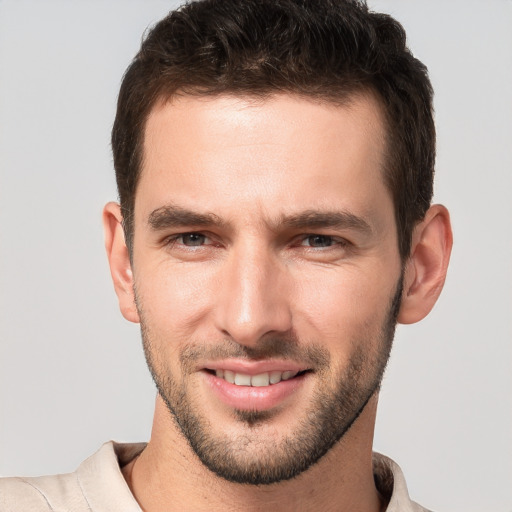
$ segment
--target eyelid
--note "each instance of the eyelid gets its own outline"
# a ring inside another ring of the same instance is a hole
[[[177,245],[184,247],[190,248],[197,247],[201,247],[207,245],[209,246],[214,244],[214,240],[212,236],[207,233],[200,231],[191,230],[189,231],[184,231],[177,233],[171,235],[164,238],[163,243],[168,246]],[[188,235],[196,235],[204,237],[205,241],[201,244],[196,246],[192,245],[187,245],[183,242],[183,238]],[[178,242],[180,238],[182,239],[181,243]]]
[[[350,242],[346,239],[342,237],[335,235],[320,233],[306,233],[308,234],[303,234],[297,237],[298,245],[305,247],[309,247],[313,249],[328,249],[333,247],[346,246],[350,245]],[[310,244],[303,244],[306,240],[314,237],[320,237],[332,240],[332,244],[324,247],[315,247]]]
[[[337,235],[315,232],[303,233],[294,237],[292,242],[292,246],[298,247],[313,251],[325,251],[343,248],[345,249],[353,245],[350,241],[343,237]],[[169,247],[176,246],[186,249],[197,249],[203,247],[219,246],[223,244],[211,233],[200,230],[192,230],[176,232],[162,239],[162,244]],[[196,235],[204,237],[203,243],[196,245],[184,243],[183,238],[188,235]],[[315,237],[330,239],[331,243],[322,247],[322,245],[316,246],[311,244],[305,243],[308,239]]]

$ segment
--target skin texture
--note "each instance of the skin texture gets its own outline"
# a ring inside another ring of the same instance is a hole
[[[144,163],[135,203],[132,263],[125,245],[118,206],[110,202],[104,213],[106,245],[121,311],[128,320],[141,323],[147,359],[159,390],[152,437],[147,449],[125,471],[130,487],[145,510],[195,510],[224,508],[258,510],[277,505],[281,510],[378,510],[381,505],[372,477],[371,451],[378,387],[390,351],[395,319],[408,323],[418,321],[429,312],[442,288],[451,245],[449,219],[445,208],[434,205],[414,232],[412,257],[403,265],[399,256],[392,199],[382,180],[384,129],[378,104],[371,96],[358,96],[341,108],[283,94],[262,100],[224,96],[213,98],[184,97],[154,107],[146,125]],[[288,365],[305,372],[283,396],[262,398],[247,391],[246,400],[225,401],[210,370],[229,366],[253,374]],[[404,279],[400,312],[396,307]],[[275,482],[265,486],[246,485]]]

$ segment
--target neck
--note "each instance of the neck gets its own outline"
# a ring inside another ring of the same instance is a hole
[[[373,479],[372,462],[372,445],[377,399],[375,395],[346,434],[319,462],[294,479],[268,485],[256,486],[229,482],[215,475],[202,464],[178,429],[162,401],[157,398],[152,437],[146,448],[139,457],[122,469],[131,490],[144,512],[177,511],[245,510],[249,512],[272,510],[289,511],[301,510],[348,511],[358,510],[368,512],[378,512],[382,505]]]

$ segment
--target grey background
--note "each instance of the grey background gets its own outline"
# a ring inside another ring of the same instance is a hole
[[[104,254],[100,218],[103,203],[116,197],[109,144],[109,135],[121,76],[138,46],[142,32],[176,3],[151,0],[98,1],[0,0],[0,475],[69,472],[107,440],[136,441],[149,438],[155,392],[144,363],[137,326],[125,322],[119,313]],[[393,457],[403,467],[412,497],[427,507],[440,511],[512,511],[512,200],[512,2],[508,0],[372,0],[370,6],[394,15],[405,25],[413,51],[428,65],[436,92],[438,151],[436,199],[451,209],[455,238],[451,268],[444,292],[432,314],[420,324],[399,327],[391,364],[385,378],[376,430],[375,449]]]

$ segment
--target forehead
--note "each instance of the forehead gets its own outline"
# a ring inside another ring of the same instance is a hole
[[[136,206],[151,197],[152,206],[184,200],[186,207],[197,207],[196,201],[200,201],[203,208],[214,211],[221,206],[261,203],[261,207],[275,209],[277,204],[289,209],[306,202],[305,208],[338,207],[337,202],[351,198],[355,201],[384,186],[382,170],[384,162],[385,142],[383,116],[377,100],[372,95],[356,95],[342,106],[284,94],[262,99],[229,96],[205,97],[186,96],[157,104],[150,113],[145,130],[143,165],[136,197]]]

